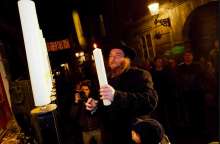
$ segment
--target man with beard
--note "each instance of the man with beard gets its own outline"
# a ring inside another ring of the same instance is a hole
[[[112,104],[108,106],[104,106],[101,101],[97,104],[93,99],[89,98],[86,104],[87,110],[91,111],[96,110],[101,113],[102,120],[103,124],[103,136],[104,144],[118,144],[116,143],[124,144],[128,144],[132,142],[131,135],[131,131],[132,123],[138,118],[149,116],[149,115],[155,108],[157,104],[158,97],[156,92],[153,88],[153,84],[150,73],[147,71],[137,68],[131,66],[131,61],[135,58],[136,54],[134,50],[130,48],[121,42],[115,42],[110,44],[109,48],[108,67],[108,84],[100,87],[100,100],[110,100]]]

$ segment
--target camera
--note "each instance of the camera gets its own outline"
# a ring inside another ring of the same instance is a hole
[[[80,96],[80,100],[84,102],[85,102],[89,99],[88,98],[83,91],[77,91],[76,90],[75,95],[79,95]]]

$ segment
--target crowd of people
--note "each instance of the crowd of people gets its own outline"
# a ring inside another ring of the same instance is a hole
[[[147,66],[147,69],[139,68],[131,63],[136,56],[135,50],[120,42],[112,42],[108,47],[108,58],[106,62],[106,68],[108,80],[108,84],[100,87],[98,83],[97,76],[88,77],[84,80],[80,81],[75,87],[72,97],[72,103],[69,112],[71,119],[70,123],[74,124],[75,133],[78,137],[74,143],[85,144],[89,144],[93,143],[100,144],[113,144],[122,143],[127,144],[131,143],[140,144],[156,144],[160,143],[164,144],[173,143],[180,143],[177,141],[185,136],[201,138],[204,144],[213,140],[217,140],[218,132],[218,110],[217,69],[214,65],[213,60],[206,59],[205,61],[195,61],[193,52],[190,50],[185,50],[182,61],[177,63],[174,59],[166,60],[162,57],[155,57],[151,65]],[[111,101],[111,105],[107,106],[103,105],[103,100],[107,100]]]
[[[217,76],[216,72],[214,68],[208,60],[204,61],[207,63],[195,62],[194,57],[192,51],[186,50],[183,55],[183,61],[172,68],[166,65],[162,57],[156,57],[151,72],[154,82],[154,86],[158,93],[160,101],[158,107],[155,112],[155,117],[162,123],[171,139],[174,141],[176,137],[180,137],[186,135],[191,135],[195,137],[195,135],[205,138],[209,141],[215,137],[217,138],[217,133],[218,119],[217,115],[218,103]]]

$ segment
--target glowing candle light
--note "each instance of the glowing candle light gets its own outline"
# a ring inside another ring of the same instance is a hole
[[[39,26],[34,2],[30,0],[19,0],[18,3],[18,7],[21,23],[26,53],[29,71],[32,88],[35,105],[36,106],[42,106],[46,105],[50,103],[50,96],[48,81],[46,77],[47,73],[47,71],[45,71],[45,58],[43,53],[42,42],[42,35],[39,34]]]
[[[81,24],[79,15],[77,11],[73,11],[72,14],[74,24],[77,36],[79,43],[81,46],[85,46],[86,43],[85,38],[83,34],[83,30]]]
[[[102,86],[108,84],[106,73],[104,64],[103,57],[101,49],[97,48],[96,47],[93,51],[93,53],[95,61],[96,68],[99,82],[99,85]],[[107,100],[103,100],[103,104],[106,106],[110,105],[111,103],[111,101]]]

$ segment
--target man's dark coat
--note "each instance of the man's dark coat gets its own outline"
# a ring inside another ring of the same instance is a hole
[[[158,98],[156,91],[153,89],[151,76],[149,72],[136,68],[129,68],[123,73],[119,76],[114,78],[109,78],[108,81],[111,86],[116,90],[115,93],[114,100],[110,106],[101,106],[100,109],[102,113],[103,123],[104,133],[103,131],[104,139],[104,144],[127,144],[131,143],[131,129],[132,123],[137,117],[145,115],[149,115],[155,108],[157,104]]]

